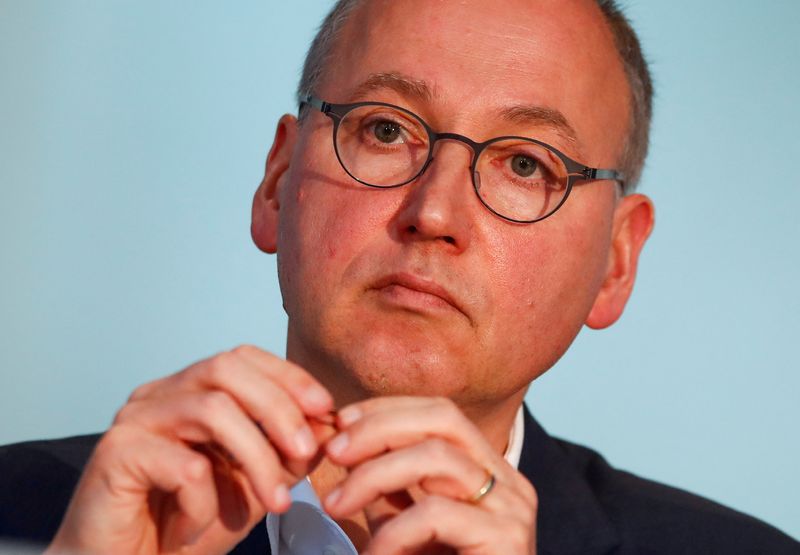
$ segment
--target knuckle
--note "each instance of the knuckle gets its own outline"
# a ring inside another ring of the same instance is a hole
[[[136,387],[133,391],[128,398],[128,402],[136,401],[144,398],[149,395],[152,390],[154,386],[154,382],[149,382]]]
[[[202,373],[205,380],[213,384],[219,383],[225,379],[225,375],[229,373],[234,364],[234,362],[237,357],[233,352],[229,351],[215,355],[206,362],[208,363],[197,369]]]
[[[133,413],[135,413],[135,405],[136,401],[130,401],[122,406],[116,413],[112,422],[112,427],[124,423],[129,422],[132,418]]]
[[[194,484],[207,481],[211,479],[213,474],[212,465],[208,458],[198,454],[195,454],[187,458],[181,469],[181,474],[186,482]]]
[[[115,454],[119,453],[130,445],[133,435],[132,431],[126,426],[120,425],[115,425],[105,432],[97,444],[94,451],[95,457],[103,459]]]
[[[234,365],[238,357],[234,352],[230,351],[225,351],[215,356],[211,361],[210,367],[217,370],[223,371],[229,368]]]
[[[448,442],[440,438],[433,438],[426,440],[425,449],[427,455],[431,460],[443,462],[449,460],[451,456],[451,447]]]
[[[213,416],[229,410],[233,406],[234,402],[227,393],[219,390],[214,390],[203,394],[199,402],[200,402],[201,414],[205,415],[213,420]]]
[[[253,345],[249,344],[241,344],[229,351],[236,356],[249,358],[255,356],[259,356],[263,352]]]

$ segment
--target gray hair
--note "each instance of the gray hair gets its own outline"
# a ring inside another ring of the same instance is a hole
[[[603,13],[614,37],[616,47],[622,61],[631,93],[631,119],[620,157],[617,164],[625,176],[624,192],[629,193],[634,190],[640,179],[649,147],[649,135],[652,113],[653,84],[647,63],[642,52],[638,37],[616,0],[595,0]],[[311,44],[305,60],[298,89],[298,95],[303,96],[310,94],[319,86],[325,67],[329,61],[335,42],[353,10],[363,0],[338,0],[324,20]]]

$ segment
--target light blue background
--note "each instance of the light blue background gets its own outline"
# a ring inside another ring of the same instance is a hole
[[[0,442],[103,430],[134,386],[244,341],[283,353],[286,325],[275,280],[275,259],[258,252],[249,240],[249,207],[279,115],[294,110],[293,93],[304,51],[329,2],[0,1]],[[628,10],[642,37],[656,81],[657,95],[652,150],[642,187],[657,203],[657,227],[643,258],[637,288],[624,318],[609,331],[583,332],[567,356],[532,388],[529,404],[550,432],[597,447],[614,465],[695,491],[764,519],[800,537],[800,441],[800,373],[797,362],[800,186],[800,121],[798,76],[800,5],[796,0],[751,2],[638,0]]]

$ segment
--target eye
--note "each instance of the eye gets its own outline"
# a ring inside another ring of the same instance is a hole
[[[375,136],[380,142],[387,143],[393,143],[400,137],[401,131],[401,126],[394,122],[386,120],[382,120],[375,123],[373,127],[373,132]]]
[[[529,177],[536,171],[538,164],[536,160],[530,157],[522,155],[515,155],[511,160],[511,169],[518,175],[522,177]]]

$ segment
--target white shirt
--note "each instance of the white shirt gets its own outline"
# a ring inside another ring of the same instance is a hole
[[[357,551],[347,535],[336,522],[325,513],[317,496],[307,478],[297,483],[291,490],[292,503],[286,514],[269,513],[266,518],[266,524],[272,555],[358,555]],[[524,434],[523,410],[521,406],[516,415],[510,434],[509,441],[504,457],[509,464],[517,468],[520,460]]]

